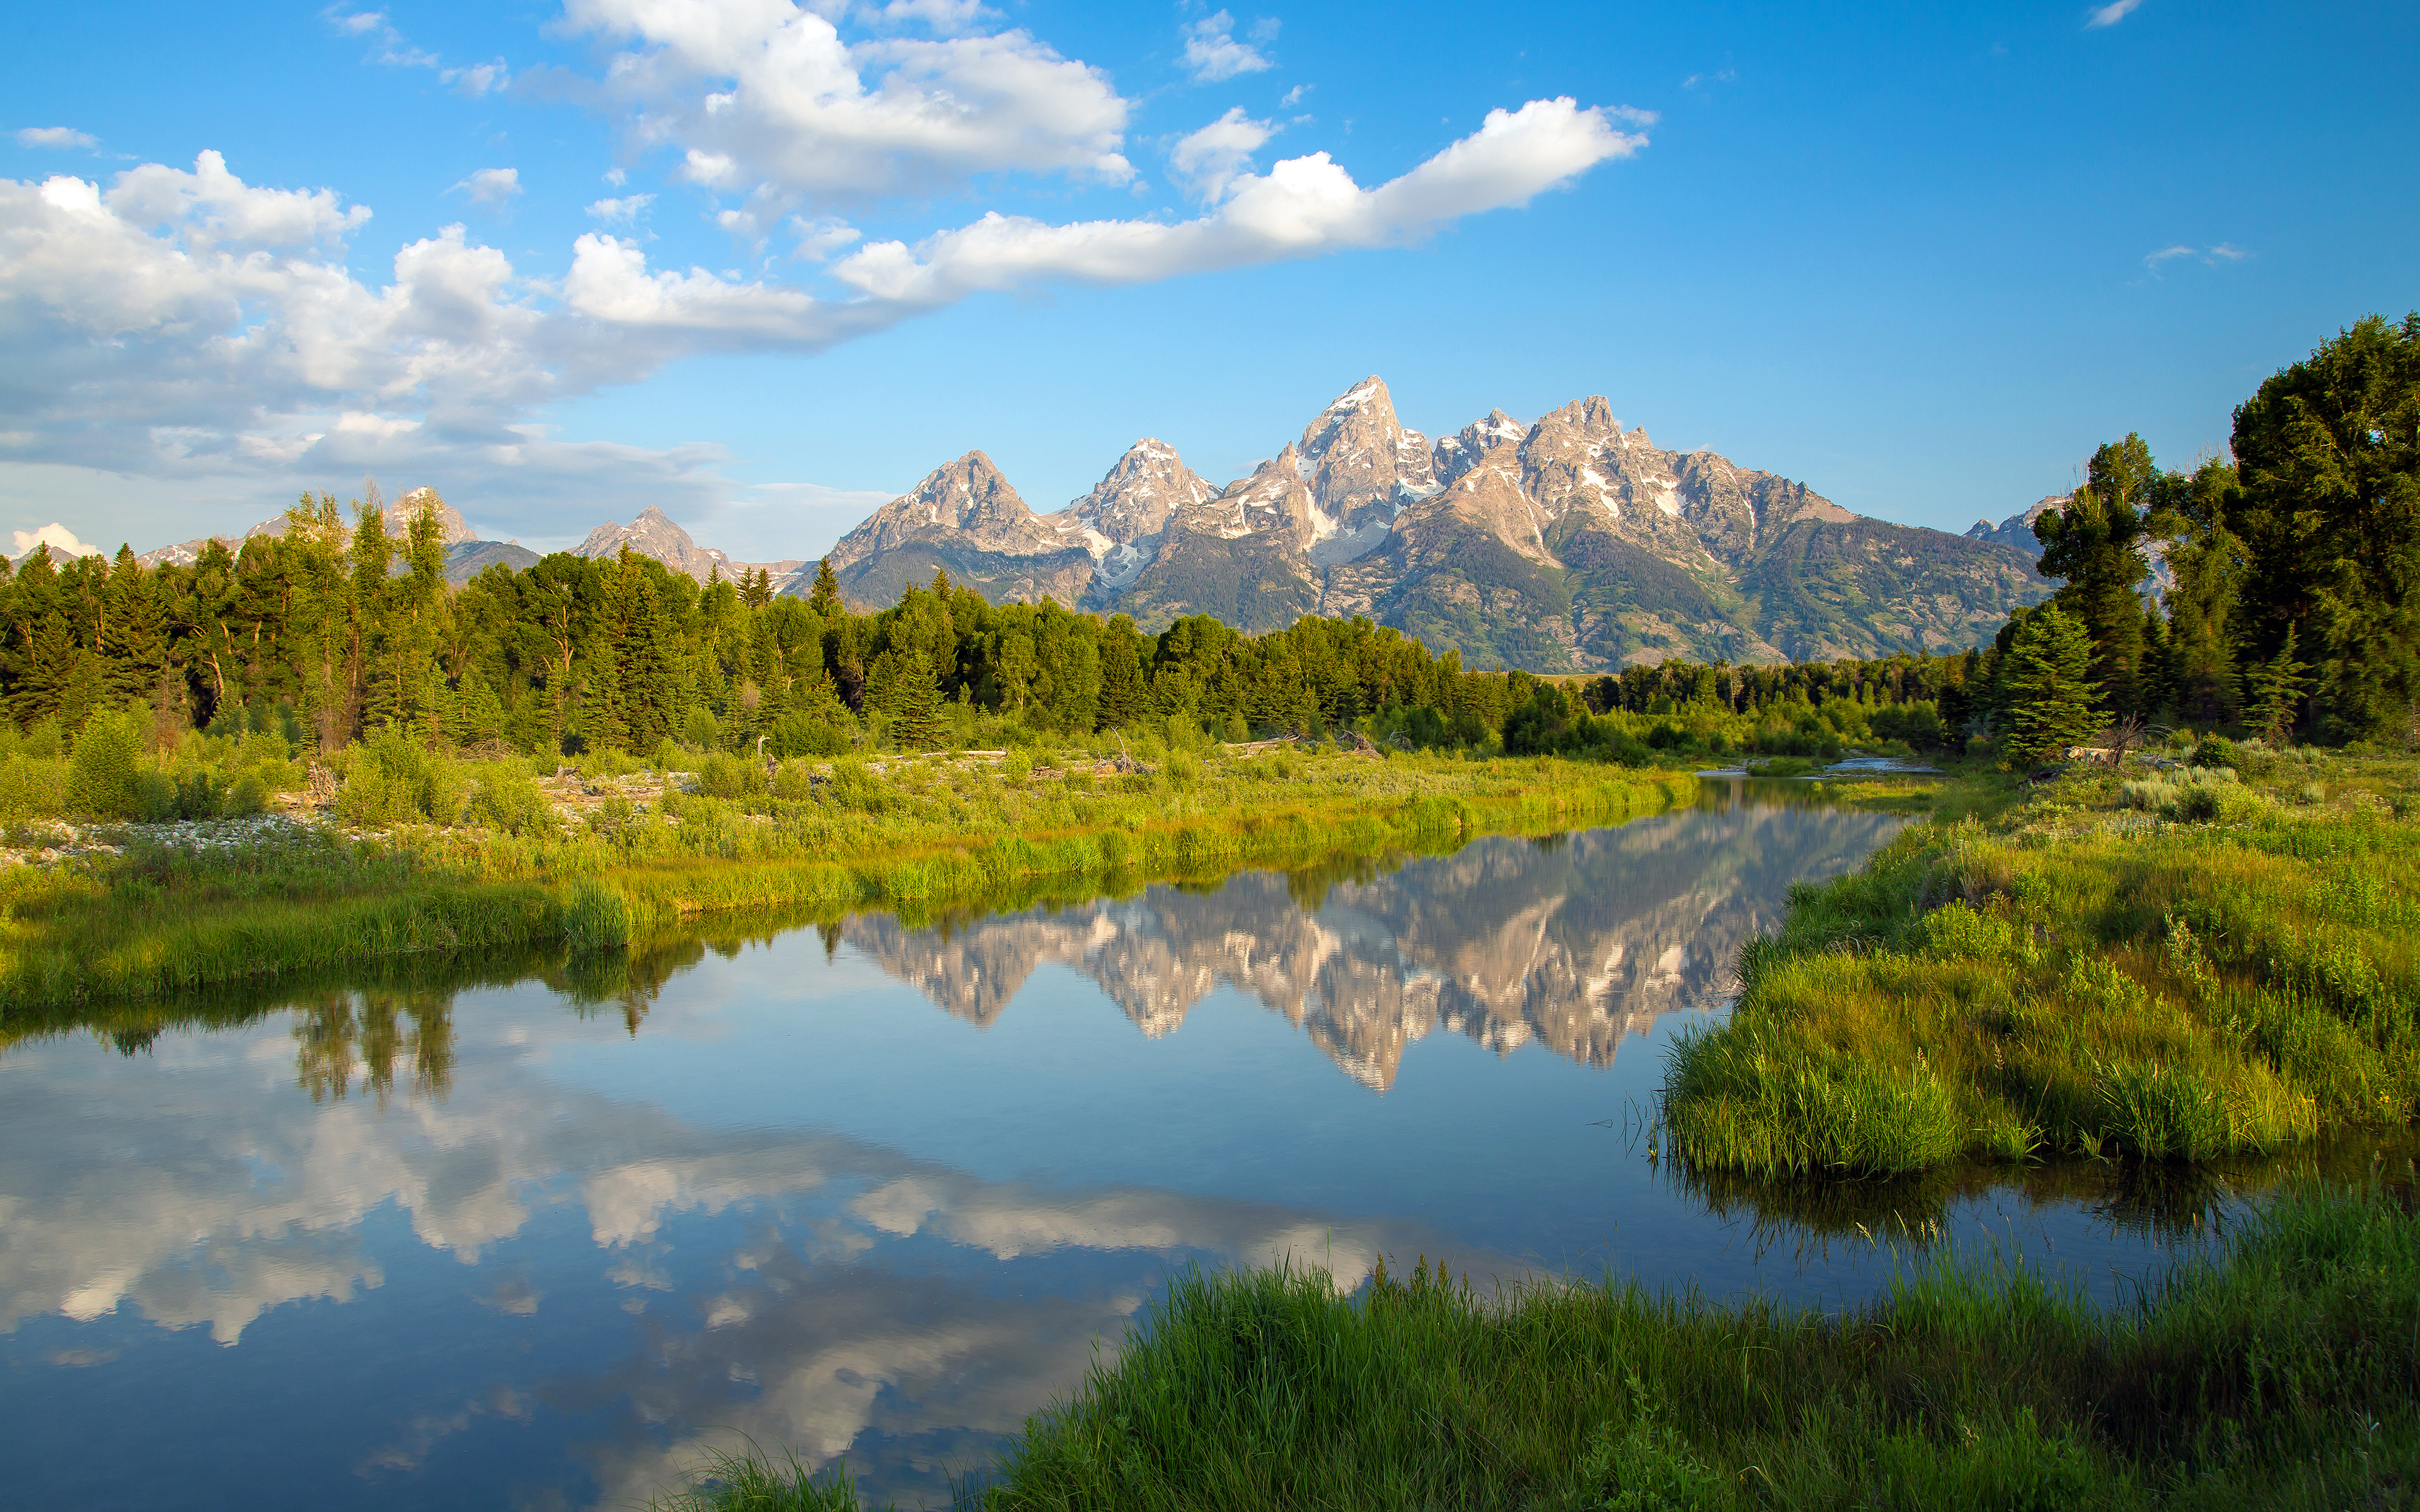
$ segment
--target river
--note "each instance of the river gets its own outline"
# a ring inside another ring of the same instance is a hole
[[[1383,858],[911,926],[880,914],[785,930],[742,922],[628,959],[330,983],[137,1034],[70,1033],[20,1041],[0,1057],[0,1475],[15,1508],[571,1508],[639,1503],[693,1459],[700,1435],[846,1462],[879,1495],[946,1505],[950,1473],[979,1468],[1117,1339],[1174,1268],[1295,1259],[1357,1284],[1374,1261],[1443,1260],[1479,1282],[1574,1272],[1838,1303],[1869,1295],[1908,1258],[1907,1233],[2007,1246],[2099,1278],[2143,1272],[2196,1201],[2064,1178],[2011,1186],[1972,1177],[1823,1196],[1693,1185],[1652,1159],[1637,1130],[1671,1036],[1721,1012],[1739,943],[1776,925],[1790,885],[1852,869],[1905,821],[1825,802],[1802,785],[1710,782],[1697,806],[1569,836],[1481,839],[1452,856]]]

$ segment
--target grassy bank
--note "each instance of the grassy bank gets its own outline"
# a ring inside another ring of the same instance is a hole
[[[1935,823],[1911,830],[1854,875],[1794,891],[1783,930],[1743,952],[1741,998],[1727,1022],[1677,1043],[1659,1102],[1667,1150],[1696,1165],[1758,1175],[1909,1172],[1962,1158],[2010,1161],[2070,1153],[2194,1158],[2276,1149],[2325,1131],[2401,1125],[2420,1110],[2420,765],[2410,759],[2214,749],[2195,767],[2182,748],[2122,771],[2091,767],[2021,792],[2005,778],[1977,773],[1951,783],[1934,803]]]
[[[1836,1313],[1756,1301],[1727,1305],[1612,1283],[1543,1288],[1488,1302],[1423,1269],[1347,1298],[1319,1271],[1182,1276],[1110,1362],[1096,1365],[1071,1401],[1034,1419],[980,1502],[988,1509],[1551,1507],[1705,1511],[1723,1508],[2382,1507],[2411,1505],[2419,1461],[2420,1225],[2394,1193],[2305,1187],[2252,1214],[2208,1256],[2147,1283],[2121,1306],[2103,1309],[2020,1265],[1913,1260],[1878,1300]],[[852,1488],[760,1461],[725,1464],[673,1504],[703,1508],[854,1508]]]
[[[20,1016],[98,1000],[140,998],[401,956],[456,956],[551,943],[578,952],[616,949],[663,935],[701,914],[783,908],[831,916],[859,907],[928,908],[1154,879],[1207,876],[1248,865],[1300,865],[1335,853],[1450,847],[1481,831],[1559,828],[1655,810],[1690,795],[1692,778],[1544,760],[1467,761],[1401,754],[1388,759],[1281,751],[1169,759],[1156,772],[1109,776],[961,760],[786,766],[788,794],[755,771],[731,779],[729,795],[663,789],[653,805],[628,801],[605,772],[593,784],[604,796],[575,818],[445,828],[396,825],[366,840],[320,831],[221,849],[135,843],[122,856],[70,869],[17,868],[0,878],[0,1014]],[[530,814],[535,806],[498,802],[496,812]]]

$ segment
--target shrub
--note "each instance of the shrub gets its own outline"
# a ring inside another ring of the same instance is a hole
[[[135,818],[143,797],[140,754],[144,731],[131,716],[102,713],[89,720],[75,740],[70,763],[69,804],[78,811],[101,819]]]
[[[552,837],[559,829],[553,807],[533,778],[520,767],[497,763],[483,775],[473,792],[469,810],[475,822],[518,837]]]
[[[2203,737],[2190,757],[2190,765],[2206,768],[2220,767],[2233,769],[2243,765],[2243,755],[2234,742],[2214,734]]]
[[[848,733],[825,720],[819,719],[802,711],[795,711],[782,717],[774,725],[767,747],[776,758],[836,756],[851,750],[852,745]]]
[[[412,741],[403,732],[390,728],[380,732],[353,753],[348,779],[337,801],[338,817],[346,824],[361,825],[426,822],[450,825],[458,820],[468,787],[458,764]]]
[[[753,760],[717,752],[708,755],[700,763],[696,791],[708,796],[734,801],[763,797],[768,789],[765,769]]]

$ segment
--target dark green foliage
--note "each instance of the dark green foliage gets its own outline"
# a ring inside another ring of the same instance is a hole
[[[2098,684],[2093,675],[2094,647],[2085,625],[2052,604],[2030,613],[2010,644],[2006,684],[2010,731],[2005,748],[2009,764],[2019,769],[2057,758],[2101,727],[2102,720],[2094,706]]]
[[[2248,566],[2242,591],[2251,661],[2270,663],[2293,630],[2315,675],[2304,717],[2323,739],[2376,738],[2401,729],[2420,693],[2420,313],[2394,325],[2370,316],[2271,378],[2236,413],[2232,442],[2244,497],[2230,524],[2244,544]]]
[[[2142,677],[2144,609],[2136,589],[2150,574],[2140,548],[2151,534],[2151,507],[2159,477],[2147,444],[2131,433],[2123,441],[2102,445],[2090,461],[2087,482],[2064,509],[2045,512],[2034,531],[2045,548],[2039,566],[2043,575],[2067,580],[2052,601],[2082,625],[2091,643],[2090,671],[2102,708],[2122,717],[2146,712]]]

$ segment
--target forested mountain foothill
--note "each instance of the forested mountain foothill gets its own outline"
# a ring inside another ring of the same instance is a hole
[[[2037,523],[2055,596],[2014,614],[1991,646],[1958,655],[1759,666],[1668,662],[1585,679],[1475,671],[1368,618],[1301,617],[1286,629],[1249,636],[1200,613],[1146,635],[1126,616],[1074,612],[1051,601],[994,603],[939,573],[874,614],[847,609],[828,565],[806,596],[777,596],[766,572],[702,583],[629,550],[599,560],[558,552],[520,570],[495,564],[458,588],[446,582],[444,527],[433,494],[391,513],[305,495],[278,534],[207,543],[191,563],[145,567],[129,549],[58,564],[39,549],[0,579],[0,696],[23,740],[63,748],[99,714],[145,724],[165,755],[185,730],[282,737],[297,756],[391,730],[433,746],[503,745],[528,754],[762,748],[780,758],[1166,727],[1172,718],[1224,737],[1357,729],[1389,741],[1652,760],[1656,748],[1812,753],[1868,739],[1962,748],[1979,740],[2025,763],[2129,717],[2334,742],[2412,742],[2420,724],[2420,316],[2365,319],[2265,382],[2235,413],[2231,460],[2164,471],[2136,436],[2101,447],[2073,500]],[[2175,583],[2161,603],[2145,594],[2144,544],[2163,541]]]

